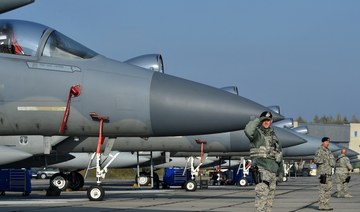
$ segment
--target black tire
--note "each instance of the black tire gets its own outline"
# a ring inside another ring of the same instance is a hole
[[[159,189],[160,187],[160,180],[158,174],[154,172],[153,175],[153,181],[154,185],[153,185],[155,189]]]
[[[105,192],[101,185],[93,185],[89,187],[87,191],[87,195],[89,200],[92,201],[102,201],[105,195]]]
[[[186,191],[190,191],[192,192],[196,191],[197,187],[197,185],[196,181],[192,180],[189,180],[185,182],[184,186]]]
[[[69,185],[68,187],[74,191],[79,191],[82,187],[83,189],[84,183],[84,178],[80,173],[76,172],[71,172],[68,176],[69,181]]]
[[[66,174],[60,173],[55,173],[50,179],[50,186],[56,187],[62,191],[66,190],[68,187],[69,183],[68,176]]]
[[[61,192],[61,190],[57,187],[50,184],[50,185],[46,191],[46,196],[60,196]]]

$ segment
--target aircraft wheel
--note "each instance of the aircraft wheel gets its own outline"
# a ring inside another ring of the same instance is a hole
[[[145,173],[140,173],[140,177],[136,179],[136,182],[139,184],[137,185],[144,186],[149,185],[151,181],[149,176]]]
[[[93,185],[89,187],[87,191],[87,195],[90,201],[102,201],[105,195],[105,192],[101,185]]]
[[[73,171],[75,172],[71,172],[68,177],[69,177],[69,189],[70,187],[73,191],[77,191],[81,189],[84,185],[84,178],[80,173]]]
[[[193,180],[189,180],[185,182],[185,187],[186,191],[196,191],[197,187],[197,183]]]
[[[68,187],[69,183],[67,176],[68,175],[66,175],[62,173],[56,173],[58,174],[54,174],[50,179],[50,186],[52,186],[56,187],[61,190],[64,191]]]
[[[283,182],[287,182],[288,181],[288,177],[286,176],[283,177]]]
[[[245,185],[246,187],[248,183],[247,179],[243,177],[243,179],[242,177],[239,181],[239,186],[244,187]]]

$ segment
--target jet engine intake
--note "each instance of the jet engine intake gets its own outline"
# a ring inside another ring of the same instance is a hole
[[[164,67],[163,60],[161,54],[148,54],[144,55],[140,55],[142,56],[135,57],[124,62],[126,63],[137,66],[154,71],[164,73]]]

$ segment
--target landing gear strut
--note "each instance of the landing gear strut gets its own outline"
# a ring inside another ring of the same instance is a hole
[[[93,185],[89,187],[87,191],[87,195],[90,201],[102,201],[105,195],[105,192],[101,185],[101,181],[100,178],[104,179],[107,172],[107,168],[114,160],[118,155],[120,153],[118,153],[114,155],[109,154],[109,156],[113,158],[107,163],[103,169],[102,170],[100,165],[101,155],[101,146],[104,142],[105,137],[104,137],[102,132],[103,130],[103,126],[104,120],[106,123],[109,119],[108,116],[100,116],[95,113],[90,113],[90,116],[95,120],[99,121],[99,136],[97,148],[96,152],[92,156],[85,174],[86,177],[88,172],[90,168],[91,163],[95,156],[96,164],[96,171],[97,185]],[[113,140],[112,142],[109,143],[113,143]]]
[[[204,151],[204,144],[208,143],[207,142],[206,140],[196,139],[195,141],[199,144],[201,145],[200,158],[200,163],[195,169],[194,166],[194,157],[189,157],[186,166],[190,161],[190,169],[191,179],[185,182],[184,186],[186,191],[196,191],[197,187],[197,184],[195,180],[197,176],[200,176],[200,182],[201,180],[200,168],[203,163]],[[185,167],[183,175],[185,174],[186,168],[187,167]]]

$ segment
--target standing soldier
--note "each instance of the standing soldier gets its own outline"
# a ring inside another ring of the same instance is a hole
[[[322,140],[322,144],[319,148],[315,154],[314,162],[316,163],[317,167],[317,173],[319,176],[320,182],[320,186],[319,191],[320,189],[319,202],[319,210],[333,210],[333,208],[329,206],[329,201],[331,196],[332,184],[332,170],[335,166],[335,161],[334,157],[332,153],[328,148],[330,142],[330,138],[328,137],[323,137]]]
[[[343,197],[347,198],[351,198],[352,197],[348,192],[348,184],[350,180],[349,171],[353,169],[349,159],[346,155],[346,149],[342,149],[341,152],[336,161],[336,167],[335,171],[336,175],[337,193],[337,197],[339,198]]]
[[[273,201],[275,196],[276,183],[281,182],[284,174],[283,165],[282,149],[278,139],[274,131],[271,127],[272,121],[272,116],[271,112],[265,111],[260,115],[260,118],[250,121],[245,128],[245,133],[250,141],[250,155],[252,162],[253,167],[254,165],[253,172],[254,180],[256,185],[255,190],[256,195],[255,200],[255,207],[256,211],[266,211],[268,212],[272,210]]]

